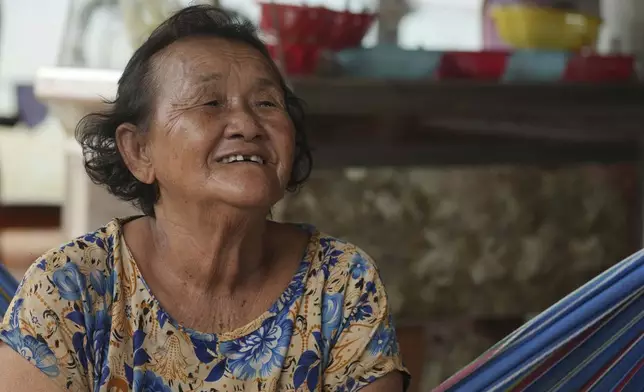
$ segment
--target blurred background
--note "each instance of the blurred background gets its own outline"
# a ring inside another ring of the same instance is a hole
[[[644,86],[640,84],[644,51],[644,3],[640,0],[315,0],[291,1],[221,0],[219,5],[237,11],[259,25],[273,56],[310,109],[309,130],[314,147],[315,169],[309,182],[299,193],[289,195],[273,212],[276,219],[311,222],[324,231],[357,243],[378,261],[396,314],[403,352],[414,377],[414,391],[427,391],[534,315],[642,245],[642,132],[644,128]],[[105,191],[91,184],[83,172],[80,149],[72,137],[75,124],[83,114],[104,108],[101,98],[113,99],[120,70],[146,35],[173,10],[196,1],[136,0],[1,0],[0,5],[0,259],[18,278],[38,255],[69,238],[97,228],[115,216],[134,214],[132,208],[111,198]]]

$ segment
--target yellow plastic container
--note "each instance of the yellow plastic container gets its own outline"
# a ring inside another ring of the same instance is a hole
[[[490,11],[497,28],[499,36],[510,45],[518,49],[569,50],[579,50],[585,47],[594,47],[597,41],[601,24],[601,19],[589,15],[556,9],[522,5],[493,6]]]

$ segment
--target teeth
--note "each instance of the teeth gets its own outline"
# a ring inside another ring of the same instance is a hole
[[[222,163],[227,163],[238,162],[249,161],[254,162],[260,164],[264,164],[264,160],[260,157],[256,155],[242,156],[244,155],[232,155],[227,157],[226,157],[221,160]]]

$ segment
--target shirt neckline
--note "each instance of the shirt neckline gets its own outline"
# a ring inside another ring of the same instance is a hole
[[[320,243],[320,233],[314,226],[305,224],[296,225],[309,233],[309,239],[302,255],[297,269],[286,288],[271,306],[259,316],[247,323],[230,331],[226,331],[217,333],[203,332],[184,326],[167,313],[146,282],[125,240],[122,229],[125,223],[138,218],[138,216],[121,219],[116,219],[117,231],[117,240],[122,248],[121,254],[122,262],[129,262],[133,269],[136,277],[142,284],[146,293],[151,299],[156,310],[161,313],[162,317],[176,329],[184,332],[194,339],[206,341],[216,341],[220,342],[238,339],[253,333],[263,325],[266,320],[288,311],[293,302],[304,293],[305,281]],[[159,317],[158,313],[155,317]]]

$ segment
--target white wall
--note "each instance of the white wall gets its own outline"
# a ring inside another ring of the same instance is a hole
[[[14,93],[13,84],[31,80],[37,68],[41,66],[54,64],[60,40],[64,17],[67,7],[67,0],[3,0],[2,5],[2,10],[0,30],[0,115],[5,115],[15,111]]]
[[[62,29],[69,0],[3,0],[2,5],[2,20],[0,28],[0,77],[4,80],[30,80],[38,66],[55,64],[56,57],[62,34]]]

